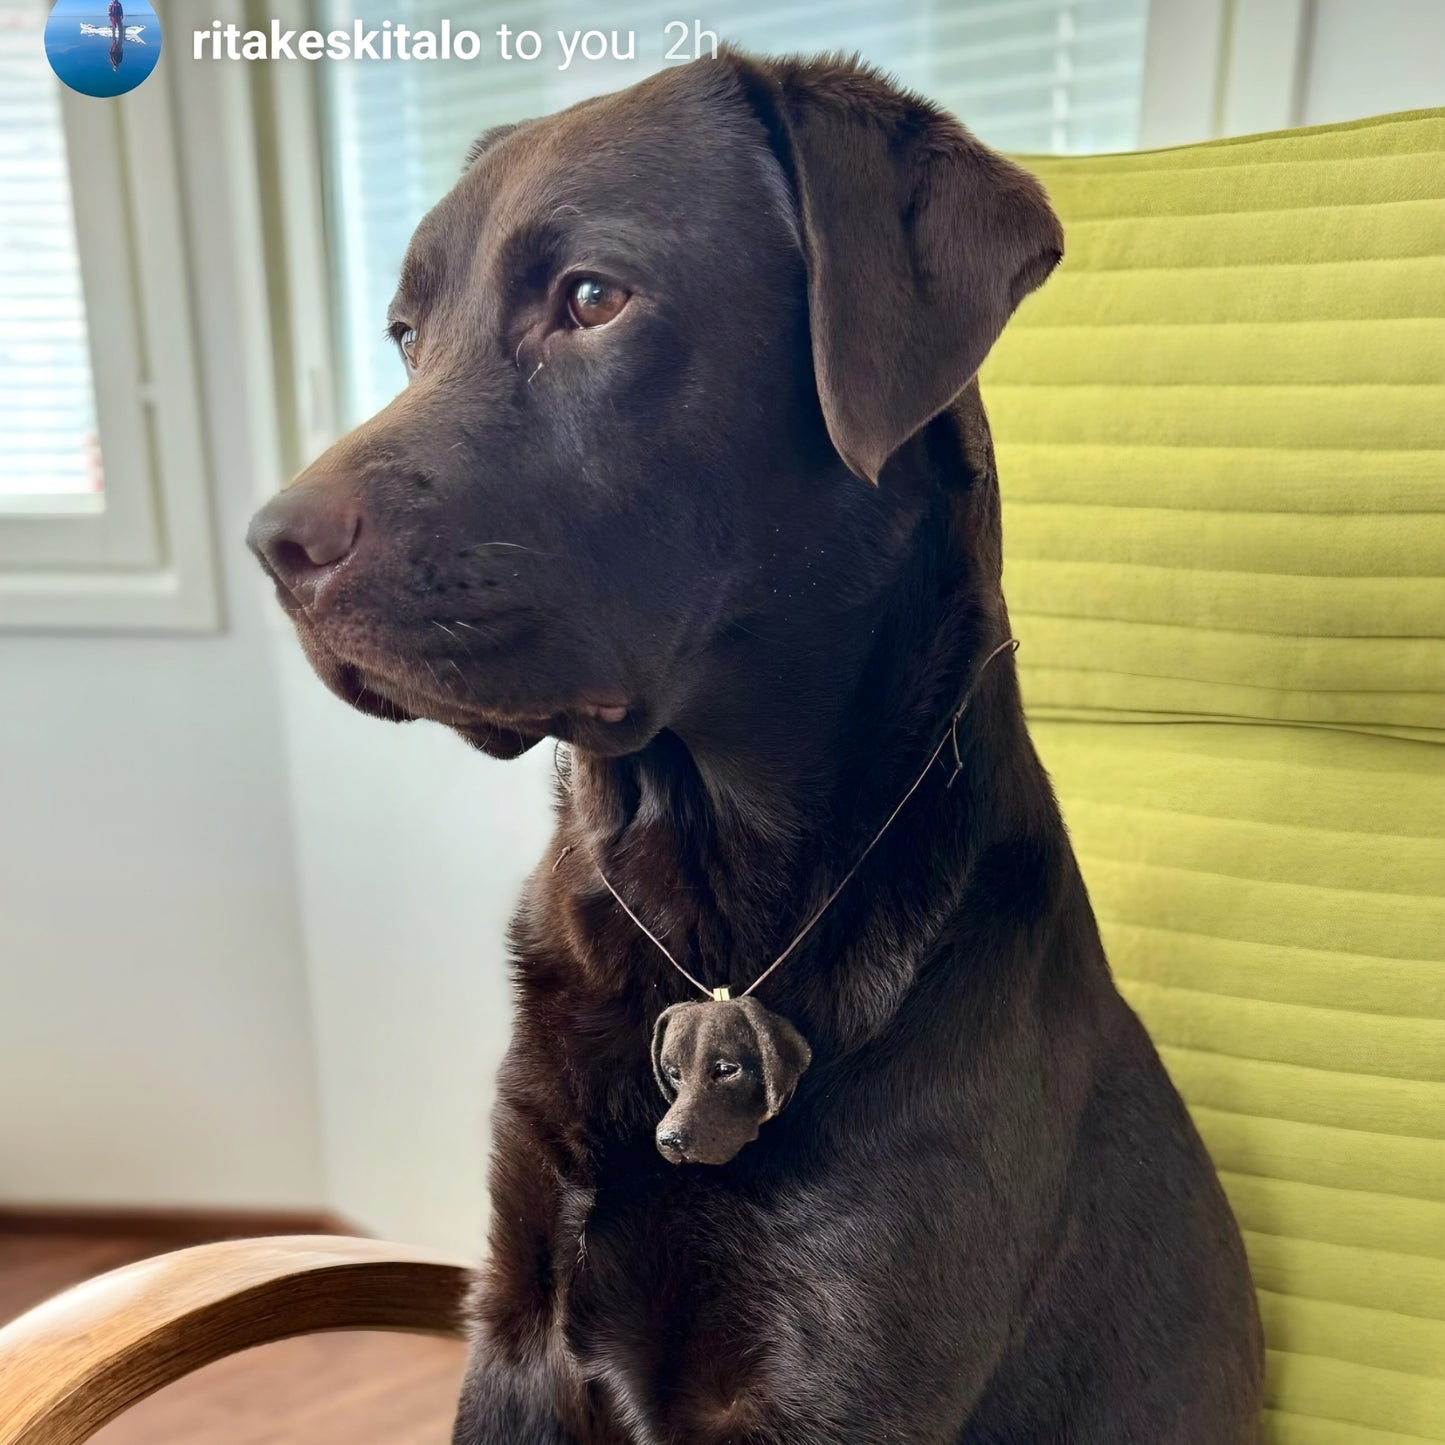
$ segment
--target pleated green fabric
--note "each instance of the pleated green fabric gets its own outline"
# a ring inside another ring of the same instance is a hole
[[[1022,309],[983,372],[1004,491],[1006,584],[1034,738],[1055,781],[1120,985],[1150,1029],[1208,1144],[1245,1232],[1269,1342],[1266,1436],[1278,1445],[1406,1445],[1445,1440],[1445,111],[1165,151],[1094,158],[1030,158],[1066,223],[1068,257],[1055,278]]]
[[[1095,158],[1032,160],[1066,223],[1066,260],[1048,284],[1022,307],[982,373],[1004,483],[1007,587],[1012,612],[1028,646],[1024,677],[1035,716],[1088,716],[1092,711],[1329,724],[1445,740],[1445,111],[1168,151]]]

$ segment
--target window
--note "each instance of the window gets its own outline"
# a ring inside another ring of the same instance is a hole
[[[167,87],[160,71],[132,95],[102,102],[68,92],[52,74],[40,42],[49,8],[43,0],[0,0],[0,438],[0,627],[214,627],[216,613],[183,246]]]
[[[328,64],[323,73],[323,114],[329,185],[343,419],[353,424],[386,403],[403,385],[401,366],[379,334],[407,241],[418,218],[454,183],[470,140],[491,124],[550,112],[594,94],[629,85],[660,66],[680,32],[664,28],[682,12],[689,16],[685,56],[693,50],[692,16],[723,39],[762,53],[854,50],[957,113],[985,142],[1014,153],[1128,150],[1138,143],[1148,0],[840,0],[744,1],[679,8],[668,0],[638,0],[600,15],[594,0],[536,0],[530,5],[485,4],[466,9],[464,24],[480,33],[487,48],[477,61]],[[581,61],[559,71],[554,32],[601,28],[609,38],[613,26],[636,32],[637,62]],[[392,0],[360,10],[367,23],[397,22],[433,30],[460,13],[448,0]],[[515,30],[532,27],[552,43],[538,62],[495,59],[493,34],[503,22]],[[349,26],[358,10],[346,0],[324,0],[320,13],[324,26]]]
[[[0,432],[8,441],[0,459],[0,508],[59,514],[97,512],[103,508],[103,485],[89,348],[60,95],[35,41],[46,8],[41,4],[8,5],[0,13],[0,88],[5,116],[0,136],[0,190],[7,220],[0,241]]]

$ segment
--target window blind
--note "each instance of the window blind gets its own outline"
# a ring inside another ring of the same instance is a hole
[[[327,27],[349,28],[357,16],[378,27],[385,19],[439,32],[444,19],[483,38],[479,59],[426,62],[340,62],[324,66],[324,121],[329,165],[345,407],[353,422],[371,413],[397,392],[404,379],[399,361],[381,339],[381,329],[406,243],[417,220],[455,182],[469,142],[489,125],[545,114],[595,94],[626,86],[668,63],[664,54],[687,32],[678,56],[692,58],[695,20],[724,40],[761,53],[853,51],[951,109],[985,141],[1005,151],[1063,153],[1129,149],[1138,141],[1147,0],[806,0],[679,6],[672,0],[635,0],[600,11],[594,0],[456,5],[453,0],[394,0],[358,8],[341,0],[325,0],[321,11]],[[576,59],[563,71],[557,31],[591,30],[635,35],[635,61]],[[538,31],[545,45],[537,61],[497,59],[495,33],[500,25]],[[666,27],[685,13],[685,27]]]
[[[48,65],[41,42],[49,7],[43,0],[0,0],[0,439],[0,512],[20,506],[20,498],[60,499],[101,492],[102,483],[89,346],[58,82]]]

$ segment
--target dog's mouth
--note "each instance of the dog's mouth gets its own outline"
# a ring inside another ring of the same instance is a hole
[[[696,1166],[719,1167],[733,1161],[741,1150],[750,1140],[744,1139],[733,1143],[715,1144],[710,1147],[691,1145],[687,1147],[658,1143],[658,1151],[666,1161],[676,1166]]]
[[[600,691],[550,705],[532,701],[482,700],[473,695],[471,678],[453,658],[379,648],[349,636],[345,652],[300,608],[291,612],[303,649],[315,672],[328,689],[362,714],[392,722],[427,720],[446,725],[491,757],[516,758],[549,736],[607,755],[618,755],[635,750],[650,736],[645,708],[616,692]]]

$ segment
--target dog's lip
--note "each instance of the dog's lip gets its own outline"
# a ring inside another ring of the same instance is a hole
[[[551,706],[509,706],[505,704],[468,703],[458,698],[447,698],[444,702],[490,724],[532,731],[551,732],[569,724],[584,729],[595,723],[601,725],[601,732],[614,729],[631,720],[636,721],[638,712],[631,701],[585,697]]]
[[[362,710],[397,719],[422,716],[452,727],[508,730],[534,738],[561,731],[578,734],[617,732],[635,713],[629,702],[590,697],[557,705],[508,705],[475,700],[426,687],[413,675],[404,684],[372,665],[336,658],[339,689],[348,701]]]
[[[391,721],[415,721],[415,715],[382,692],[370,686],[360,668],[348,662],[338,660],[335,667],[333,690],[352,706],[364,713]]]
[[[400,721],[421,717],[455,728],[489,746],[505,735],[515,735],[517,752],[525,751],[545,736],[556,736],[566,742],[609,753],[628,752],[643,740],[648,730],[644,711],[631,703],[592,697],[556,705],[516,705],[478,701],[438,693],[423,687],[413,678],[404,689],[383,674],[367,675],[375,670],[343,661],[340,666],[342,695],[361,711]]]
[[[622,755],[641,745],[651,733],[646,710],[639,701],[618,690],[585,690],[569,699],[520,703],[474,699],[425,684],[411,668],[398,677],[392,665],[401,658],[359,657],[342,653],[304,608],[298,608],[292,617],[318,674],[333,692],[361,712],[390,721],[411,721],[422,717],[455,729],[489,752],[500,746],[508,757],[522,753],[548,735],[609,755]]]
[[[574,709],[584,717],[610,724],[617,724],[626,720],[631,709],[626,699],[622,701],[583,698]]]

